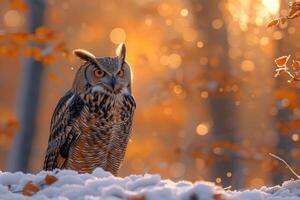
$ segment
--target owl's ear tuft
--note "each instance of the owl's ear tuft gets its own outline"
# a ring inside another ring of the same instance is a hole
[[[117,48],[116,51],[116,53],[120,61],[124,62],[125,61],[126,53],[126,47],[124,43],[120,43]]]
[[[81,49],[75,49],[74,51],[73,49],[73,54],[83,60],[86,61],[90,62],[95,63],[96,59],[94,55],[91,53],[85,50]]]

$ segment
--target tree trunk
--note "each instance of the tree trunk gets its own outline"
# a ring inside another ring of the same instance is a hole
[[[199,55],[208,58],[208,63],[206,66],[208,75],[207,82],[207,88],[209,89],[209,85],[213,84],[217,86],[214,91],[209,91],[211,93],[215,93],[215,95],[210,95],[208,98],[208,106],[210,107],[211,119],[213,123],[210,134],[210,138],[211,142],[222,141],[228,141],[233,142],[236,134],[235,103],[233,93],[225,94],[218,94],[218,88],[225,88],[232,76],[231,73],[231,69],[228,55],[229,49],[226,26],[223,14],[220,5],[225,1],[215,0],[192,0],[194,10],[193,11],[195,18],[195,22],[200,31],[203,35],[204,46]],[[227,178],[225,173],[234,171],[236,166],[233,154],[235,152],[228,152],[225,148],[222,155],[218,155],[212,171],[213,181],[218,177],[222,179],[222,183],[224,186],[233,185],[232,180]],[[229,159],[225,159],[225,157],[229,157]],[[218,23],[222,25],[219,27]]]
[[[39,102],[39,98],[41,81],[43,69],[43,66],[41,62],[36,61],[32,58],[27,58],[25,62],[23,69],[23,73],[22,82],[20,88],[19,105],[18,112],[20,123],[20,132],[16,136],[11,151],[9,159],[9,163],[8,169],[11,171],[22,171],[26,172],[28,169],[28,165],[30,157],[31,149],[33,142],[35,134],[36,124],[36,118]],[[43,26],[44,20],[45,4],[45,0],[26,0],[29,8],[28,19],[28,31],[33,34],[37,27]],[[42,47],[35,44],[30,44],[35,46]]]

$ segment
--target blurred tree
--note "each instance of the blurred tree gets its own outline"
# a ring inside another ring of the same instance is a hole
[[[30,156],[34,135],[35,135],[37,110],[39,102],[39,94],[40,88],[43,69],[43,66],[41,62],[37,61],[32,58],[28,58],[25,62],[23,69],[23,73],[22,82],[20,87],[19,106],[18,115],[19,113],[20,127],[20,132],[16,136],[13,144],[11,148],[11,153],[9,158],[8,169],[11,171],[27,171],[28,163]],[[27,0],[29,10],[28,15],[28,32],[34,33],[37,28],[43,25],[44,21],[45,5],[45,0]],[[41,46],[33,42],[29,45],[34,46],[42,47]]]
[[[229,49],[228,44],[227,31],[222,9],[225,1],[215,0],[208,1],[204,0],[191,0],[196,24],[204,38],[205,47],[201,49],[200,53],[202,57],[207,59],[207,88],[211,93],[208,98],[208,105],[210,109],[211,116],[213,123],[211,130],[211,140],[214,142],[220,142],[225,141],[233,142],[235,138],[236,130],[235,124],[236,126],[235,106],[234,95],[230,94],[220,94],[219,91],[220,88],[224,89],[229,86],[232,77],[228,54]],[[226,173],[230,171],[235,171],[236,165],[232,151],[226,149],[218,148],[222,151],[215,151],[218,149],[212,149],[216,157],[213,169],[212,176],[214,180],[217,178],[221,178],[223,185],[237,185],[231,182],[231,179],[226,178]]]
[[[231,52],[237,52],[240,56],[231,55],[236,58],[236,64],[239,68],[239,74],[240,79],[239,90],[239,102],[241,102],[237,109],[239,133],[236,137],[240,137],[242,165],[240,167],[242,172],[239,176],[240,185],[256,187],[270,183],[270,172],[271,160],[268,155],[274,148],[277,139],[271,121],[273,101],[272,93],[273,81],[273,72],[274,44],[269,38],[274,37],[267,30],[263,23],[271,17],[271,14],[276,14],[276,9],[270,11],[269,3],[264,5],[262,1],[232,1],[232,4],[235,4],[231,10],[232,14],[240,12],[236,17],[238,23],[231,26],[230,34],[231,48]],[[243,21],[239,18],[247,14],[248,20]],[[234,25],[238,26],[237,34],[233,34]],[[276,5],[277,1],[274,1],[274,7]]]

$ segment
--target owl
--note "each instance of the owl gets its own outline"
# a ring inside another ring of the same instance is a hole
[[[125,44],[118,45],[116,57],[96,57],[87,51],[80,49],[74,50],[74,55],[86,62],[77,71],[72,87],[59,101],[55,109],[51,120],[50,133],[43,169],[45,170],[62,169],[71,169],[83,173],[91,173],[95,168],[99,167],[116,175],[119,169],[125,153],[130,136],[134,112],[136,107],[135,99],[132,95],[131,84],[131,79],[132,75],[131,68],[125,60],[126,52]]]

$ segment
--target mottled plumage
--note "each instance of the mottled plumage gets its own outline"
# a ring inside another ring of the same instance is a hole
[[[83,50],[74,50],[76,55],[87,62],[80,67],[77,73],[72,88],[60,100],[54,111],[51,122],[49,141],[44,163],[44,170],[51,170],[57,168],[73,169],[81,173],[92,172],[96,167],[100,167],[116,175],[124,157],[126,149],[130,136],[132,121],[135,108],[135,101],[131,93],[131,71],[130,67],[125,60],[125,47],[122,43],[119,47],[118,56],[112,57],[96,58],[91,54]]]

